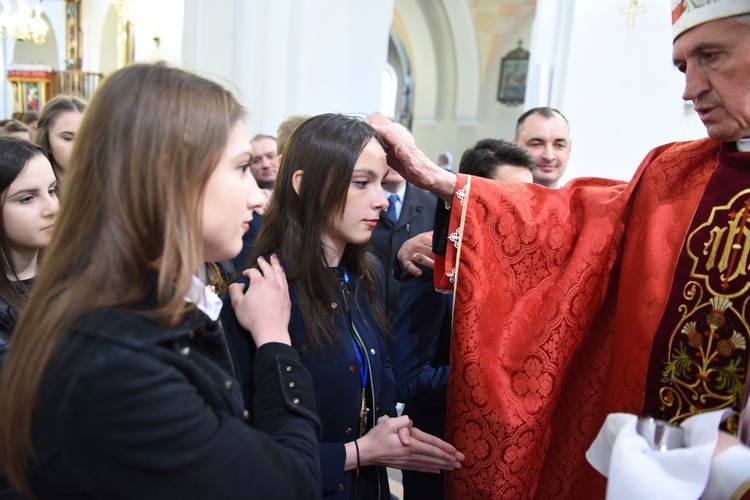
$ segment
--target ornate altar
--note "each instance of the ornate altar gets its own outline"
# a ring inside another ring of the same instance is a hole
[[[19,113],[21,114],[32,111],[39,112],[47,100],[50,95],[50,84],[52,71],[52,67],[41,65],[10,65],[7,70],[7,81],[11,84],[12,104],[12,108],[13,114]]]

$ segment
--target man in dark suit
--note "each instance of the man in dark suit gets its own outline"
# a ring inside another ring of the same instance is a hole
[[[405,241],[418,234],[432,230],[437,199],[434,195],[410,185],[394,169],[390,169],[384,180],[383,187],[386,196],[389,200],[389,208],[381,213],[380,219],[373,233],[371,240],[371,248],[381,262],[385,275],[386,308],[390,318],[394,319],[398,312],[399,292],[399,283],[393,273],[393,267],[397,252]]]

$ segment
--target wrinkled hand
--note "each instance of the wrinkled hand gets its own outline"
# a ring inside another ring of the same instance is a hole
[[[438,473],[443,470],[454,470],[460,468],[465,457],[450,444],[432,435],[415,428],[407,415],[395,418],[390,418],[377,425],[358,441],[360,449],[362,465],[377,465],[406,470],[434,473]]]
[[[291,312],[291,304],[286,276],[277,256],[273,255],[269,263],[262,257],[257,260],[258,268],[247,269],[242,274],[250,279],[247,292],[243,294],[243,284],[237,283],[230,285],[229,290],[232,306],[235,311],[238,321],[242,327],[249,331],[258,347],[269,342],[277,342],[291,345],[288,329]]]
[[[422,276],[423,272],[416,264],[419,264],[430,269],[434,269],[434,255],[432,251],[432,242],[433,232],[429,231],[417,235],[405,241],[402,245],[397,254],[397,258],[405,270],[416,277]]]
[[[396,127],[385,125],[374,125],[375,129],[385,140],[388,146],[386,149],[388,165],[397,171],[409,182],[417,187],[430,191],[450,203],[456,184],[456,178],[454,174],[443,169],[434,164],[422,151],[417,148],[408,132]]]

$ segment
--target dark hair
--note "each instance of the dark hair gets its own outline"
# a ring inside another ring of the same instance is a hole
[[[562,113],[556,109],[549,107],[536,107],[538,108],[533,108],[527,111],[520,116],[517,121],[515,131],[515,139],[518,139],[520,131],[524,124],[527,118],[532,115],[537,114],[547,119],[554,118],[552,117],[558,116],[562,117],[566,124],[569,124],[566,117]]]
[[[260,256],[269,256],[275,252],[282,258],[288,279],[295,287],[307,334],[308,346],[323,357],[331,342],[341,342],[341,336],[336,328],[331,306],[331,299],[339,286],[338,280],[326,266],[321,237],[331,221],[343,213],[354,167],[362,151],[371,139],[382,140],[372,127],[360,119],[338,114],[325,114],[312,117],[300,125],[292,134],[285,148],[272,198],[264,215],[263,225],[255,244],[250,262],[254,262]],[[374,312],[378,327],[385,335],[390,335],[390,327],[380,300],[377,276],[377,261],[368,251],[368,244],[358,245],[348,244],[340,262],[355,279],[353,286],[354,296],[362,287]],[[293,185],[293,175],[298,170],[304,171],[298,196]]]
[[[532,171],[537,167],[534,160],[528,151],[520,145],[501,139],[488,138],[478,141],[475,145],[464,152],[460,160],[459,173],[487,178],[491,178],[496,168],[505,165],[524,167]]]
[[[18,120],[12,120],[3,126],[3,134],[12,134],[18,132],[25,132],[28,134],[29,130],[28,126],[22,122]]]
[[[277,154],[282,156],[284,147],[289,138],[295,129],[305,121],[310,118],[310,115],[292,115],[281,122],[277,130]]]
[[[0,136],[0,193],[3,193],[0,206],[4,206],[8,188],[25,169],[31,159],[38,155],[43,155],[41,148],[31,142],[12,136]],[[4,217],[0,216],[0,298],[12,307],[18,316],[27,302],[26,289],[20,282],[12,261],[10,243],[5,232]]]
[[[60,167],[55,161],[51,149],[49,138],[49,130],[54,124],[60,115],[67,112],[78,112],[83,113],[87,103],[81,98],[75,95],[69,94],[62,94],[56,96],[48,101],[42,109],[37,125],[37,130],[34,138],[34,142],[41,147],[51,164],[56,176],[60,176]]]
[[[99,307],[121,308],[153,319],[166,327],[175,326],[194,306],[184,300],[192,286],[193,273],[203,264],[200,205],[205,188],[228,142],[231,128],[244,116],[244,110],[229,92],[215,83],[185,71],[160,64],[132,64],[109,75],[97,89],[79,129],[86,140],[77,142],[72,153],[64,202],[56,224],[55,234],[42,263],[29,304],[14,332],[14,343],[0,375],[0,462],[15,487],[24,494],[29,494],[27,469],[32,448],[32,423],[42,377],[55,358],[53,354],[74,336],[71,326],[86,312]],[[139,311],[136,304],[156,287],[157,307],[149,311]]]

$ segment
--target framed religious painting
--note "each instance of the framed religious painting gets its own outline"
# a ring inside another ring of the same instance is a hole
[[[499,102],[511,106],[518,106],[524,103],[525,97],[529,58],[529,52],[523,49],[519,40],[519,47],[510,52],[502,59],[498,92],[497,98]]]
[[[25,82],[23,87],[24,95],[24,113],[31,112],[41,112],[41,97],[42,99],[40,84],[39,82]]]
[[[65,37],[66,55],[65,60],[67,69],[81,69],[81,64],[80,42],[81,37],[80,22],[80,0],[65,0]]]

